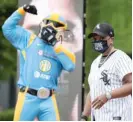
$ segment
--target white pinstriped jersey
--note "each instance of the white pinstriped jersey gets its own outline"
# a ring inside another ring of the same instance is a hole
[[[100,60],[102,56],[103,55],[99,55],[93,62],[91,66],[90,74],[89,75],[88,80],[90,87],[90,91],[91,101],[92,101],[97,97],[101,95],[106,93],[107,91],[111,91],[122,86],[122,80],[125,75],[132,72],[132,62],[128,55],[122,51],[121,50],[117,50],[108,57],[107,56],[107,60],[105,59],[106,60],[100,68],[99,66]],[[132,112],[131,105],[132,107],[132,102],[131,95],[121,98],[112,99],[105,103],[104,106],[99,109],[96,109],[96,110],[92,108],[92,111],[95,117],[95,120],[98,121],[112,121],[116,119],[120,119],[124,121],[129,120],[129,121],[131,120]]]

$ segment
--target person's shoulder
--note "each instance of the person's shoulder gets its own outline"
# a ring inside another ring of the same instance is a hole
[[[118,48],[116,52],[120,54],[124,55],[127,54],[123,51],[119,49]]]
[[[123,51],[119,49],[117,49],[117,53],[121,56],[128,56],[127,53],[126,53]]]
[[[119,49],[117,49],[116,54],[119,59],[125,58],[126,59],[131,59],[125,52]]]
[[[94,65],[100,61],[102,55],[101,54],[99,55],[93,60],[91,65]]]

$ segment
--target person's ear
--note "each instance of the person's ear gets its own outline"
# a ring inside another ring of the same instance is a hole
[[[114,37],[111,37],[111,43],[109,44],[113,45],[114,39]]]
[[[111,37],[113,41],[114,41],[114,37]]]

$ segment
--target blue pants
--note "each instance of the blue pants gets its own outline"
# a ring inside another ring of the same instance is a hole
[[[31,121],[35,119],[37,116],[38,120],[43,121],[59,121],[60,119],[58,110],[56,101],[54,93],[51,97],[50,97],[46,99],[40,99],[36,96],[31,95],[25,92],[19,92],[17,103],[16,105],[14,117],[14,121]]]

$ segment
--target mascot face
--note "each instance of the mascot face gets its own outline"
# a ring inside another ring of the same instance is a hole
[[[66,32],[67,30],[68,32],[67,28],[67,24],[64,18],[58,14],[52,14],[43,19],[41,23],[40,24],[40,32],[42,32],[43,28],[48,26],[52,26],[57,32],[56,37],[57,41],[61,41],[61,42],[66,39],[63,38],[66,36],[64,36]]]

